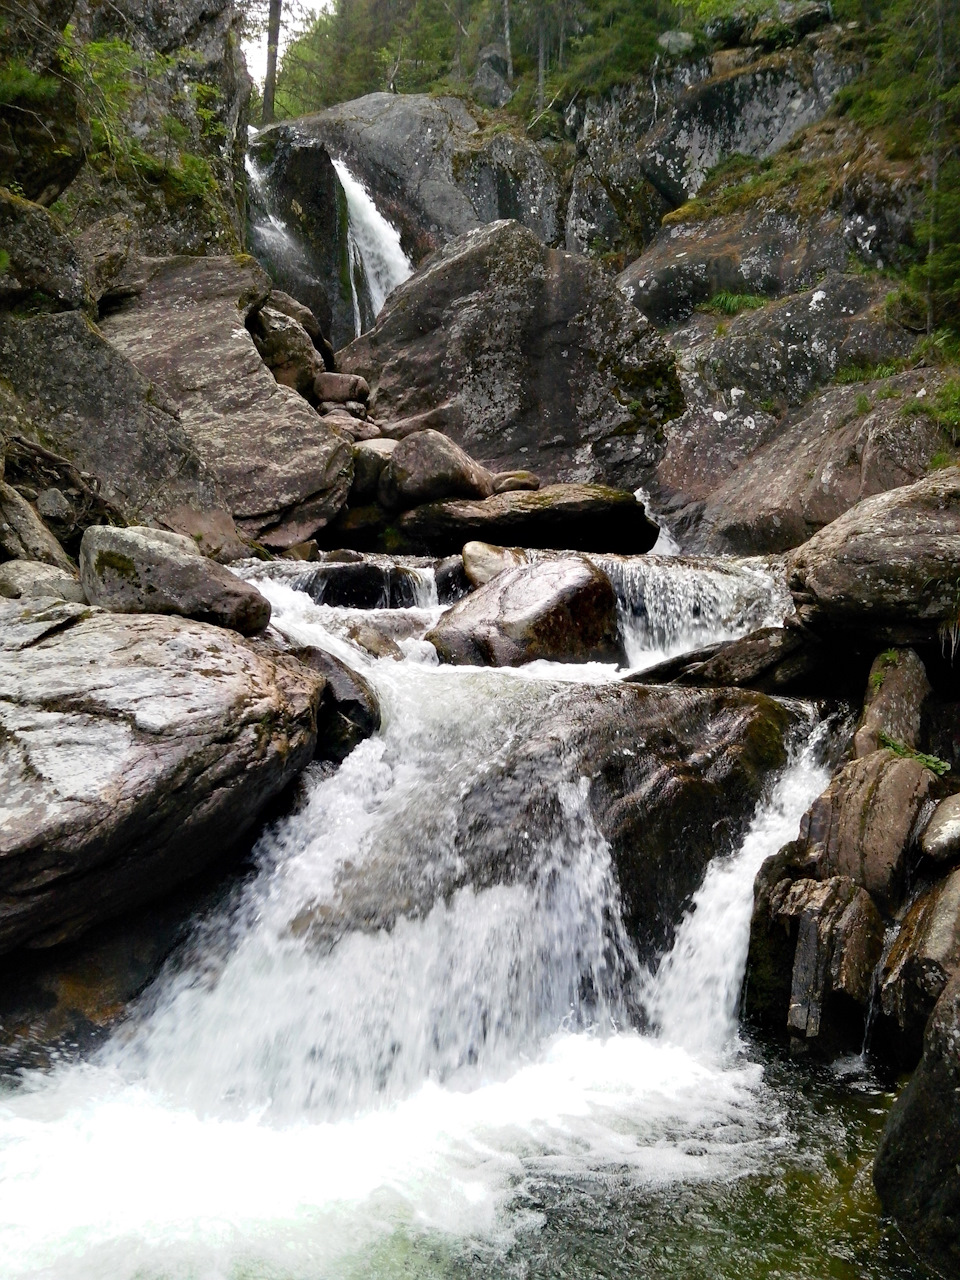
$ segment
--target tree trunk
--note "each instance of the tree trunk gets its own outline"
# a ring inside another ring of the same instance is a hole
[[[261,119],[262,126],[274,122],[275,103],[282,0],[270,0],[268,18],[267,64],[264,85]]]
[[[508,83],[512,88],[514,76],[511,39],[511,25],[510,0],[502,0],[503,6],[504,41],[505,42],[507,66],[507,77]]]
[[[538,11],[538,65],[537,104],[538,112],[543,113],[545,104],[546,47],[546,18],[544,6],[541,4]]]
[[[939,208],[940,166],[940,155],[943,114],[942,94],[945,88],[946,74],[946,61],[943,12],[943,0],[936,0],[937,46],[937,82],[934,87],[936,96],[931,134],[930,210],[929,219],[926,295],[926,331],[928,336],[933,334],[936,322],[933,281],[933,262],[937,247],[937,223]]]

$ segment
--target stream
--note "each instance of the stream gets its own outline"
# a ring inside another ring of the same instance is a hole
[[[399,866],[412,885],[452,859],[458,797],[485,777],[496,813],[496,761],[537,731],[538,721],[569,680],[597,684],[619,678],[614,668],[536,663],[517,671],[438,667],[420,634],[440,612],[430,573],[422,573],[415,609],[365,612],[366,618],[405,614],[404,661],[372,660],[345,636],[354,611],[314,604],[286,565],[278,578],[251,568],[285,638],[327,649],[364,674],[382,700],[383,728],[337,768],[310,767],[297,809],[265,830],[254,851],[256,870],[206,915],[109,1040],[89,1056],[4,1082],[0,1096],[0,1272],[4,1280],[324,1280],[335,1277],[681,1277],[685,1280],[895,1280],[926,1275],[879,1221],[869,1179],[872,1154],[890,1100],[858,1060],[815,1072],[773,1060],[741,1034],[738,1021],[755,873],[763,859],[795,835],[801,814],[826,783],[829,731],[810,710],[786,768],[772,783],[739,848],[713,863],[659,965],[645,971],[622,924],[609,849],[589,818],[581,777],[559,785],[563,835],[538,843],[534,872],[525,883],[462,889],[415,917],[312,933],[311,922],[336,919],[344,867],[353,877]],[[762,564],[705,567],[654,557],[613,569],[631,665],[638,667],[778,612],[772,576]]]

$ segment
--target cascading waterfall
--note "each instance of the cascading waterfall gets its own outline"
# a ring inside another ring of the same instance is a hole
[[[623,985],[639,968],[623,929],[609,851],[584,805],[585,782],[574,772],[557,786],[564,821],[560,833],[530,833],[537,849],[524,882],[437,894],[436,884],[458,868],[454,837],[461,794],[531,732],[556,691],[556,667],[517,673],[368,660],[344,637],[335,610],[260,572],[279,629],[293,642],[323,646],[363,671],[382,699],[383,731],[357,748],[336,773],[309,772],[305,804],[265,833],[257,849],[258,872],[229,903],[198,926],[191,943],[145,995],[133,1016],[94,1058],[27,1076],[0,1096],[0,1273],[9,1280],[42,1275],[60,1280],[317,1279],[337,1276],[452,1274],[463,1258],[500,1255],[541,1220],[528,1206],[530,1191],[545,1181],[623,1179],[640,1188],[728,1179],[754,1171],[783,1140],[783,1122],[766,1096],[762,1070],[737,1051],[736,999],[746,958],[750,884],[759,860],[794,834],[801,812],[824,784],[814,742],[788,767],[737,854],[711,868],[669,954],[641,993],[653,1030],[632,1030]],[[404,1262],[420,1241],[449,1259],[452,1270]]]
[[[401,247],[399,231],[379,212],[372,197],[365,187],[350,171],[342,160],[334,160],[333,164],[345,193],[348,211],[350,246],[355,272],[359,269],[369,291],[372,317],[375,321],[388,295],[413,273],[413,265]],[[356,336],[360,335],[364,327],[355,275],[352,281]]]

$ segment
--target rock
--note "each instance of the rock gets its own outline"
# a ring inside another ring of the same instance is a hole
[[[399,661],[403,659],[403,652],[393,639],[369,625],[361,623],[351,627],[348,634],[351,640],[372,656],[379,659],[386,658]]]
[[[205,549],[212,552],[238,543],[237,532],[215,477],[201,461],[175,411],[133,364],[82,314],[71,312],[20,319],[0,314],[0,362],[15,398],[6,403],[0,397],[0,433],[19,437],[26,467],[76,468],[66,482],[76,489],[91,520],[112,519],[115,512],[131,523],[154,522],[183,533],[205,530]],[[251,346],[251,352],[272,387],[276,385]]]
[[[493,494],[518,491],[537,491],[540,487],[540,478],[529,471],[500,472],[493,476]]]
[[[957,1152],[960,1148],[960,1107],[956,1104],[960,1085],[960,975],[954,978],[941,995],[927,1027],[921,1064],[889,1113],[874,1164],[873,1179],[884,1212],[891,1215],[913,1245],[947,1275],[956,1272],[960,1262],[960,1235],[956,1229],[960,1216],[960,1171],[957,1166]]]
[[[331,653],[314,647],[293,649],[296,660],[324,676],[325,686],[318,714],[317,757],[339,763],[360,743],[377,732],[381,723],[380,705],[374,691],[366,680]]]
[[[81,581],[88,601],[116,613],[172,614],[234,629],[248,636],[263,630],[270,621],[271,606],[264,596],[252,585],[240,579],[224,567],[203,557],[192,540],[176,533],[139,527],[119,529],[106,526],[89,528],[83,538],[80,559]]]
[[[861,721],[854,739],[854,754],[858,757],[866,756],[891,740],[909,749],[917,749],[919,745],[922,705],[932,690],[923,663],[913,649],[889,650],[876,658],[871,668]]]
[[[949,865],[960,859],[960,795],[954,795],[946,798],[939,803],[921,835],[921,850],[924,856],[936,863]]]
[[[158,384],[176,407],[185,434],[221,487],[240,529],[263,544],[279,550],[312,537],[341,509],[353,481],[350,444],[293,391],[277,383],[262,361],[243,321],[269,294],[269,280],[251,259],[167,259],[150,264],[142,292],[103,320],[104,334],[147,376]]]
[[[642,475],[660,457],[662,424],[683,408],[672,362],[651,328],[593,263],[574,255],[548,249],[516,222],[497,222],[452,242],[389,297],[374,328],[339,354],[342,369],[363,375],[372,387],[375,417],[389,427],[421,414],[438,414],[421,425],[440,429],[492,470],[534,469],[547,480],[603,480],[636,488]]]
[[[40,561],[71,573],[74,566],[63,549],[46,527],[29,503],[11,486],[0,480],[0,559],[18,559]]]
[[[501,573],[528,563],[528,556],[522,548],[506,548],[478,541],[470,541],[463,546],[462,557],[463,569],[470,584],[475,588],[483,586]]]
[[[531,880],[549,859],[576,857],[584,840],[608,842],[621,897],[624,925],[643,962],[651,962],[668,947],[683,911],[713,857],[731,850],[750,819],[771,772],[785,761],[784,736],[792,722],[789,711],[759,694],[607,685],[600,690],[560,682],[536,708],[526,732],[503,747],[459,799],[449,832],[451,854],[429,877],[422,874],[424,853],[416,831],[403,830],[403,841],[383,851],[378,867],[346,868],[335,901],[298,922],[318,945],[330,945],[346,928],[387,929],[400,917],[425,915],[434,904],[468,885],[476,889]],[[571,848],[571,805],[576,815]]]
[[[435,577],[439,604],[445,606],[455,603],[471,592],[473,585],[466,575],[463,556],[455,555],[444,558],[437,563],[435,570]]]
[[[349,401],[367,402],[370,395],[370,389],[365,379],[356,375],[331,372],[319,372],[313,386],[318,400],[339,404],[344,404]]]
[[[608,578],[584,557],[570,557],[506,570],[447,611],[426,637],[436,648],[443,662],[465,665],[516,666],[539,659],[567,662],[625,662],[618,626],[616,595]]]
[[[264,306],[247,321],[259,354],[278,382],[294,390],[307,399],[315,403],[315,384],[319,375],[323,375],[325,369],[324,360],[307,331],[298,320],[269,306]]]
[[[477,57],[477,65],[472,84],[472,95],[475,100],[483,105],[495,110],[504,107],[514,95],[507,78],[508,66],[505,49],[501,46],[488,46],[480,51]]]
[[[405,510],[421,505],[451,498],[487,498],[493,493],[493,478],[487,470],[476,463],[460,447],[439,432],[426,430],[405,437],[390,454],[379,481],[378,500],[387,510]]]
[[[954,624],[957,616],[956,583],[960,560],[960,469],[951,466],[912,484],[866,499],[821,530],[791,556],[788,563],[789,584],[799,598],[801,616],[814,626],[828,623],[876,628],[886,626],[935,639],[939,627]]]
[[[59,220],[45,209],[0,187],[0,238],[7,260],[0,274],[0,305],[15,306],[31,299],[35,306],[40,293],[54,309],[92,309],[93,302],[85,275],[83,261]]]
[[[954,871],[943,880],[919,896],[909,908],[885,961],[879,978],[879,993],[883,1012],[895,1022],[919,1058],[925,1024],[947,984],[960,969],[960,871]]]
[[[629,492],[598,485],[549,485],[536,493],[510,492],[479,501],[452,501],[419,507],[401,516],[394,526],[394,534],[401,548],[415,553],[442,555],[458,550],[468,541],[486,541],[494,544],[582,551],[604,551],[639,554],[652,549],[660,530],[646,516],[642,504]]]
[[[791,549],[865,498],[912,483],[927,474],[932,459],[942,448],[941,433],[932,418],[909,406],[918,389],[932,395],[937,379],[909,372],[877,383],[861,383],[824,392],[779,425],[764,421],[747,401],[720,411],[724,421],[697,435],[705,415],[691,415],[693,431],[682,441],[673,436],[658,474],[662,481],[673,477],[686,487],[685,497],[706,495],[694,533],[684,540],[703,551],[724,554],[764,554]],[[731,430],[725,444],[723,430]],[[718,486],[715,481],[729,472]]]
[[[264,809],[313,757],[322,678],[302,668],[297,672],[257,654],[231,632],[178,618],[117,615],[70,603],[32,611],[15,602],[0,602],[0,788],[6,800],[0,826],[0,952],[23,946],[49,946],[169,891],[243,843]]]
[[[835,656],[823,653],[824,645],[799,630],[769,627],[753,632],[743,638],[719,643],[681,655],[626,677],[628,681],[650,684],[668,683],[690,687],[740,687],[770,694],[810,694],[813,689],[822,690],[827,679],[827,669],[835,660]]]
[[[866,889],[884,908],[896,907],[902,892],[906,856],[918,817],[936,778],[917,759],[897,757],[891,750],[879,750],[842,768],[803,818],[797,850],[798,861],[813,867],[816,878],[823,880],[837,875],[849,877],[855,884]]]
[[[31,560],[13,560],[0,565],[0,597],[25,600],[35,598],[58,599],[75,603],[86,603],[86,597],[76,575],[59,566]]]
[[[672,56],[681,56],[691,51],[695,44],[695,38],[692,33],[680,30],[668,30],[658,35],[657,42],[661,49]]]
[[[481,133],[476,119],[460,99],[422,94],[374,93],[289,123],[285,122],[263,130],[256,140],[254,154],[265,159],[272,157],[269,179],[283,206],[306,185],[296,180],[299,166],[307,164],[320,148],[343,160],[372,194],[382,212],[399,228],[404,249],[416,263],[437,247],[475,227],[505,217],[515,217],[545,243],[555,243],[559,233],[559,185],[550,166],[532,140],[508,133]]]
[[[353,448],[354,478],[348,501],[351,506],[359,506],[376,500],[382,474],[392,454],[398,446],[399,440],[383,438],[356,442]]]

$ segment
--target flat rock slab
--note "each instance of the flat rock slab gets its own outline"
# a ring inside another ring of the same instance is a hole
[[[518,666],[537,658],[565,662],[623,662],[625,657],[618,627],[616,594],[608,577],[583,557],[571,557],[507,569],[448,610],[426,637],[436,648],[442,661],[459,665]]]
[[[459,552],[466,542],[479,541],[530,548],[638,554],[652,549],[660,530],[646,515],[642,504],[629,492],[598,485],[548,485],[537,492],[513,491],[480,501],[459,500],[430,504],[405,513],[392,529],[402,549],[421,554],[445,555]]]
[[[117,615],[76,604],[58,603],[32,610],[14,601],[0,604],[0,953],[22,945],[45,946],[76,936],[95,923],[160,896],[231,850],[252,828],[263,809],[314,756],[317,709],[325,683],[320,675],[256,653],[236,635],[201,623],[170,617]]]
[[[103,320],[102,329],[110,341],[163,390],[178,412],[182,428],[199,457],[216,478],[239,526],[249,535],[273,547],[284,548],[310,538],[332,518],[345,502],[352,480],[351,444],[290,387],[279,385],[263,361],[244,322],[269,296],[270,280],[252,259],[214,258],[170,258],[148,263],[140,292]]]

